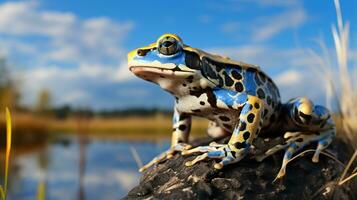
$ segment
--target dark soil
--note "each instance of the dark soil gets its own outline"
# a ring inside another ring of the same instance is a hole
[[[357,199],[357,180],[355,179],[341,186],[336,186],[336,181],[340,176],[344,168],[334,160],[322,155],[320,157],[320,162],[316,164],[311,161],[312,153],[308,153],[304,156],[293,161],[288,164],[286,176],[282,180],[272,183],[280,168],[283,157],[283,151],[273,156],[267,158],[260,163],[248,157],[239,162],[227,167],[222,170],[215,170],[213,167],[214,161],[201,162],[192,167],[187,167],[183,164],[188,160],[192,160],[195,156],[186,156],[176,155],[171,159],[160,164],[145,172],[142,177],[139,185],[132,189],[124,199],[265,199],[333,199]],[[328,152],[331,153],[345,164],[351,156],[351,151],[345,143],[337,139],[328,147]],[[260,138],[254,144],[256,150],[250,156],[255,155],[276,144],[282,142],[278,139],[268,139]],[[195,142],[196,145],[208,145],[210,140],[206,138]],[[224,139],[218,142],[223,142],[228,139]]]

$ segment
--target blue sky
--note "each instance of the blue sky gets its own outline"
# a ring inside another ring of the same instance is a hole
[[[263,1],[255,0],[194,1],[190,0],[176,1],[118,1],[53,0],[49,1],[0,1],[0,55],[8,59],[16,76],[21,84],[24,105],[34,105],[38,92],[43,89],[49,89],[52,93],[54,105],[70,104],[79,107],[110,108],[143,107],[171,107],[172,98],[156,86],[135,77],[127,70],[125,56],[129,50],[154,42],[161,34],[169,32],[179,34],[186,44],[212,52],[250,63],[259,65],[277,82],[284,100],[297,96],[308,96],[319,103],[324,104],[324,83],[318,73],[317,61],[308,53],[308,49],[319,50],[316,40],[323,39],[333,55],[333,43],[331,33],[331,26],[336,20],[334,4],[332,0],[301,1],[297,0],[267,0]],[[341,4],[344,20],[351,22],[350,35],[351,63],[356,60],[357,30],[357,15],[355,11],[357,2],[352,0],[342,0]]]

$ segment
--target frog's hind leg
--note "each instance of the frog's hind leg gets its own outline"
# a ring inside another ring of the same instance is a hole
[[[265,105],[263,101],[258,98],[253,96],[249,96],[247,102],[243,106],[240,113],[239,120],[236,125],[228,144],[223,144],[211,143],[210,146],[200,146],[192,149],[186,150],[181,153],[184,155],[190,155],[196,153],[200,153],[202,154],[194,159],[194,160],[186,162],[186,166],[191,166],[201,161],[209,158],[214,159],[218,159],[221,161],[214,165],[214,168],[221,169],[225,166],[240,161],[247,154],[249,150],[253,140],[259,132],[261,127],[262,121],[262,113]]]
[[[331,142],[336,132],[334,128],[333,128],[331,129],[330,129],[318,132],[288,132],[284,135],[289,139],[286,142],[286,144],[280,146],[283,147],[278,150],[284,149],[283,146],[285,146],[286,151],[285,152],[283,160],[282,165],[276,179],[280,178],[284,176],[286,171],[286,167],[288,163],[296,152],[302,149],[306,145],[316,141],[318,142],[318,145],[314,155],[312,159],[313,162],[318,162],[321,151],[327,147]],[[276,146],[271,149],[275,149],[275,151],[271,150],[270,153],[268,149],[267,153],[270,154],[276,152]]]

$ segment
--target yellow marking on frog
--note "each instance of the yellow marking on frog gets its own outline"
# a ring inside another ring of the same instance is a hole
[[[237,152],[242,150],[243,149],[238,149],[233,145],[238,142],[242,143],[245,142],[251,144],[252,140],[256,137],[256,134],[259,128],[259,123],[261,119],[261,113],[263,109],[264,111],[264,102],[260,99],[257,97],[253,96],[249,96],[248,99],[247,104],[252,106],[252,109],[244,115],[241,112],[241,118],[245,120],[246,125],[246,129],[242,131],[239,131],[239,134],[233,134],[229,142],[229,144],[233,144],[231,146],[232,150],[236,151]],[[247,120],[249,114],[254,114],[254,118],[252,122],[248,122],[248,118]],[[248,139],[246,141],[244,138],[244,132],[247,132],[245,131],[249,131],[250,135]],[[259,105],[259,108],[254,107],[255,103]]]
[[[308,98],[304,97],[300,99],[300,105],[298,109],[298,110],[307,115],[311,115],[312,113],[313,104],[312,103]]]

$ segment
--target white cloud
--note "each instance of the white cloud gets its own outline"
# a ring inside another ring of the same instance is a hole
[[[237,31],[237,28],[238,30],[241,26],[242,28],[242,24],[238,22],[236,22],[230,21],[232,22],[227,22],[222,25],[221,27],[221,31],[227,33],[232,33]]]
[[[267,16],[259,20],[261,22],[254,23],[253,32],[252,38],[255,40],[260,41],[269,39],[273,37],[279,33],[287,29],[294,28],[296,28],[302,25],[307,19],[307,15],[303,9],[296,9],[292,10],[287,11],[274,16]]]
[[[253,3],[261,6],[268,7],[291,7],[299,5],[300,1],[298,0],[239,0],[237,1],[248,3]]]
[[[292,86],[296,84],[300,81],[302,81],[303,75],[302,76],[301,72],[294,70],[288,70],[279,74],[274,78],[275,82],[279,85],[288,86]]]
[[[106,17],[97,17],[85,19],[79,18],[76,14],[69,12],[61,12],[49,10],[42,10],[40,2],[34,1],[13,1],[0,4],[0,54],[18,62],[17,57],[22,57],[20,65],[28,67],[16,73],[23,75],[23,95],[25,104],[33,104],[36,96],[41,88],[45,87],[51,90],[57,103],[69,103],[88,98],[90,95],[83,91],[81,84],[86,83],[121,82],[134,77],[126,67],[126,51],[123,47],[123,42],[126,37],[133,27],[133,23],[129,21],[123,22],[118,22]],[[36,41],[30,38],[37,37]]]

